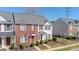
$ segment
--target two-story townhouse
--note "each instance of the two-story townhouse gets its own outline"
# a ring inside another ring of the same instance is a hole
[[[36,41],[36,39],[37,41],[39,36],[38,27],[39,25],[43,25],[45,22],[46,18],[44,16],[34,15],[30,15],[19,13],[14,13],[15,25],[15,32],[16,36],[15,34],[16,38],[16,44],[18,45],[20,43],[28,43],[28,44]]]
[[[7,46],[8,46],[14,42],[14,36],[15,38],[13,27],[14,27],[13,22],[13,18],[11,13],[1,12],[0,13],[0,47],[5,48]]]
[[[78,20],[74,20],[75,24],[74,23],[74,27],[76,30],[74,34],[76,37],[79,37],[79,21]]]
[[[40,25],[39,28],[38,32],[41,33],[40,38],[40,39],[44,40],[48,39],[52,39],[52,31],[53,29],[51,21],[46,20],[44,25]]]
[[[75,22],[73,21],[75,20],[63,18],[60,18],[56,20],[53,24],[53,35],[63,35],[70,36],[74,36],[74,34],[76,30],[74,27]]]

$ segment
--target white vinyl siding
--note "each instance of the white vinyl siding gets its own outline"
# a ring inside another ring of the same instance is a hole
[[[34,25],[30,26],[32,27],[32,31],[34,31]]]
[[[20,39],[20,43],[25,43],[25,36],[21,36]]]
[[[26,31],[26,25],[20,25],[20,31]]]
[[[51,38],[51,34],[48,34],[47,37],[49,40]]]

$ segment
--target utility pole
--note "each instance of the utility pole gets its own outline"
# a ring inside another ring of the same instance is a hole
[[[13,30],[14,38],[15,48],[16,46],[16,41],[15,34],[16,36],[15,31],[15,21],[14,12],[12,12],[13,22]]]
[[[68,19],[70,15],[69,13],[70,11],[70,7],[66,7],[66,18]]]

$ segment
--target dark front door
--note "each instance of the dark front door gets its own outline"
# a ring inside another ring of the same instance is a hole
[[[10,37],[6,37],[6,45],[10,45]]]

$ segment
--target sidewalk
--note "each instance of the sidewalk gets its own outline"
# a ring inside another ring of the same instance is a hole
[[[62,46],[54,48],[52,48],[44,50],[42,51],[53,51],[61,49],[70,47],[74,46],[79,45],[79,43],[75,43],[77,44],[73,44]]]

